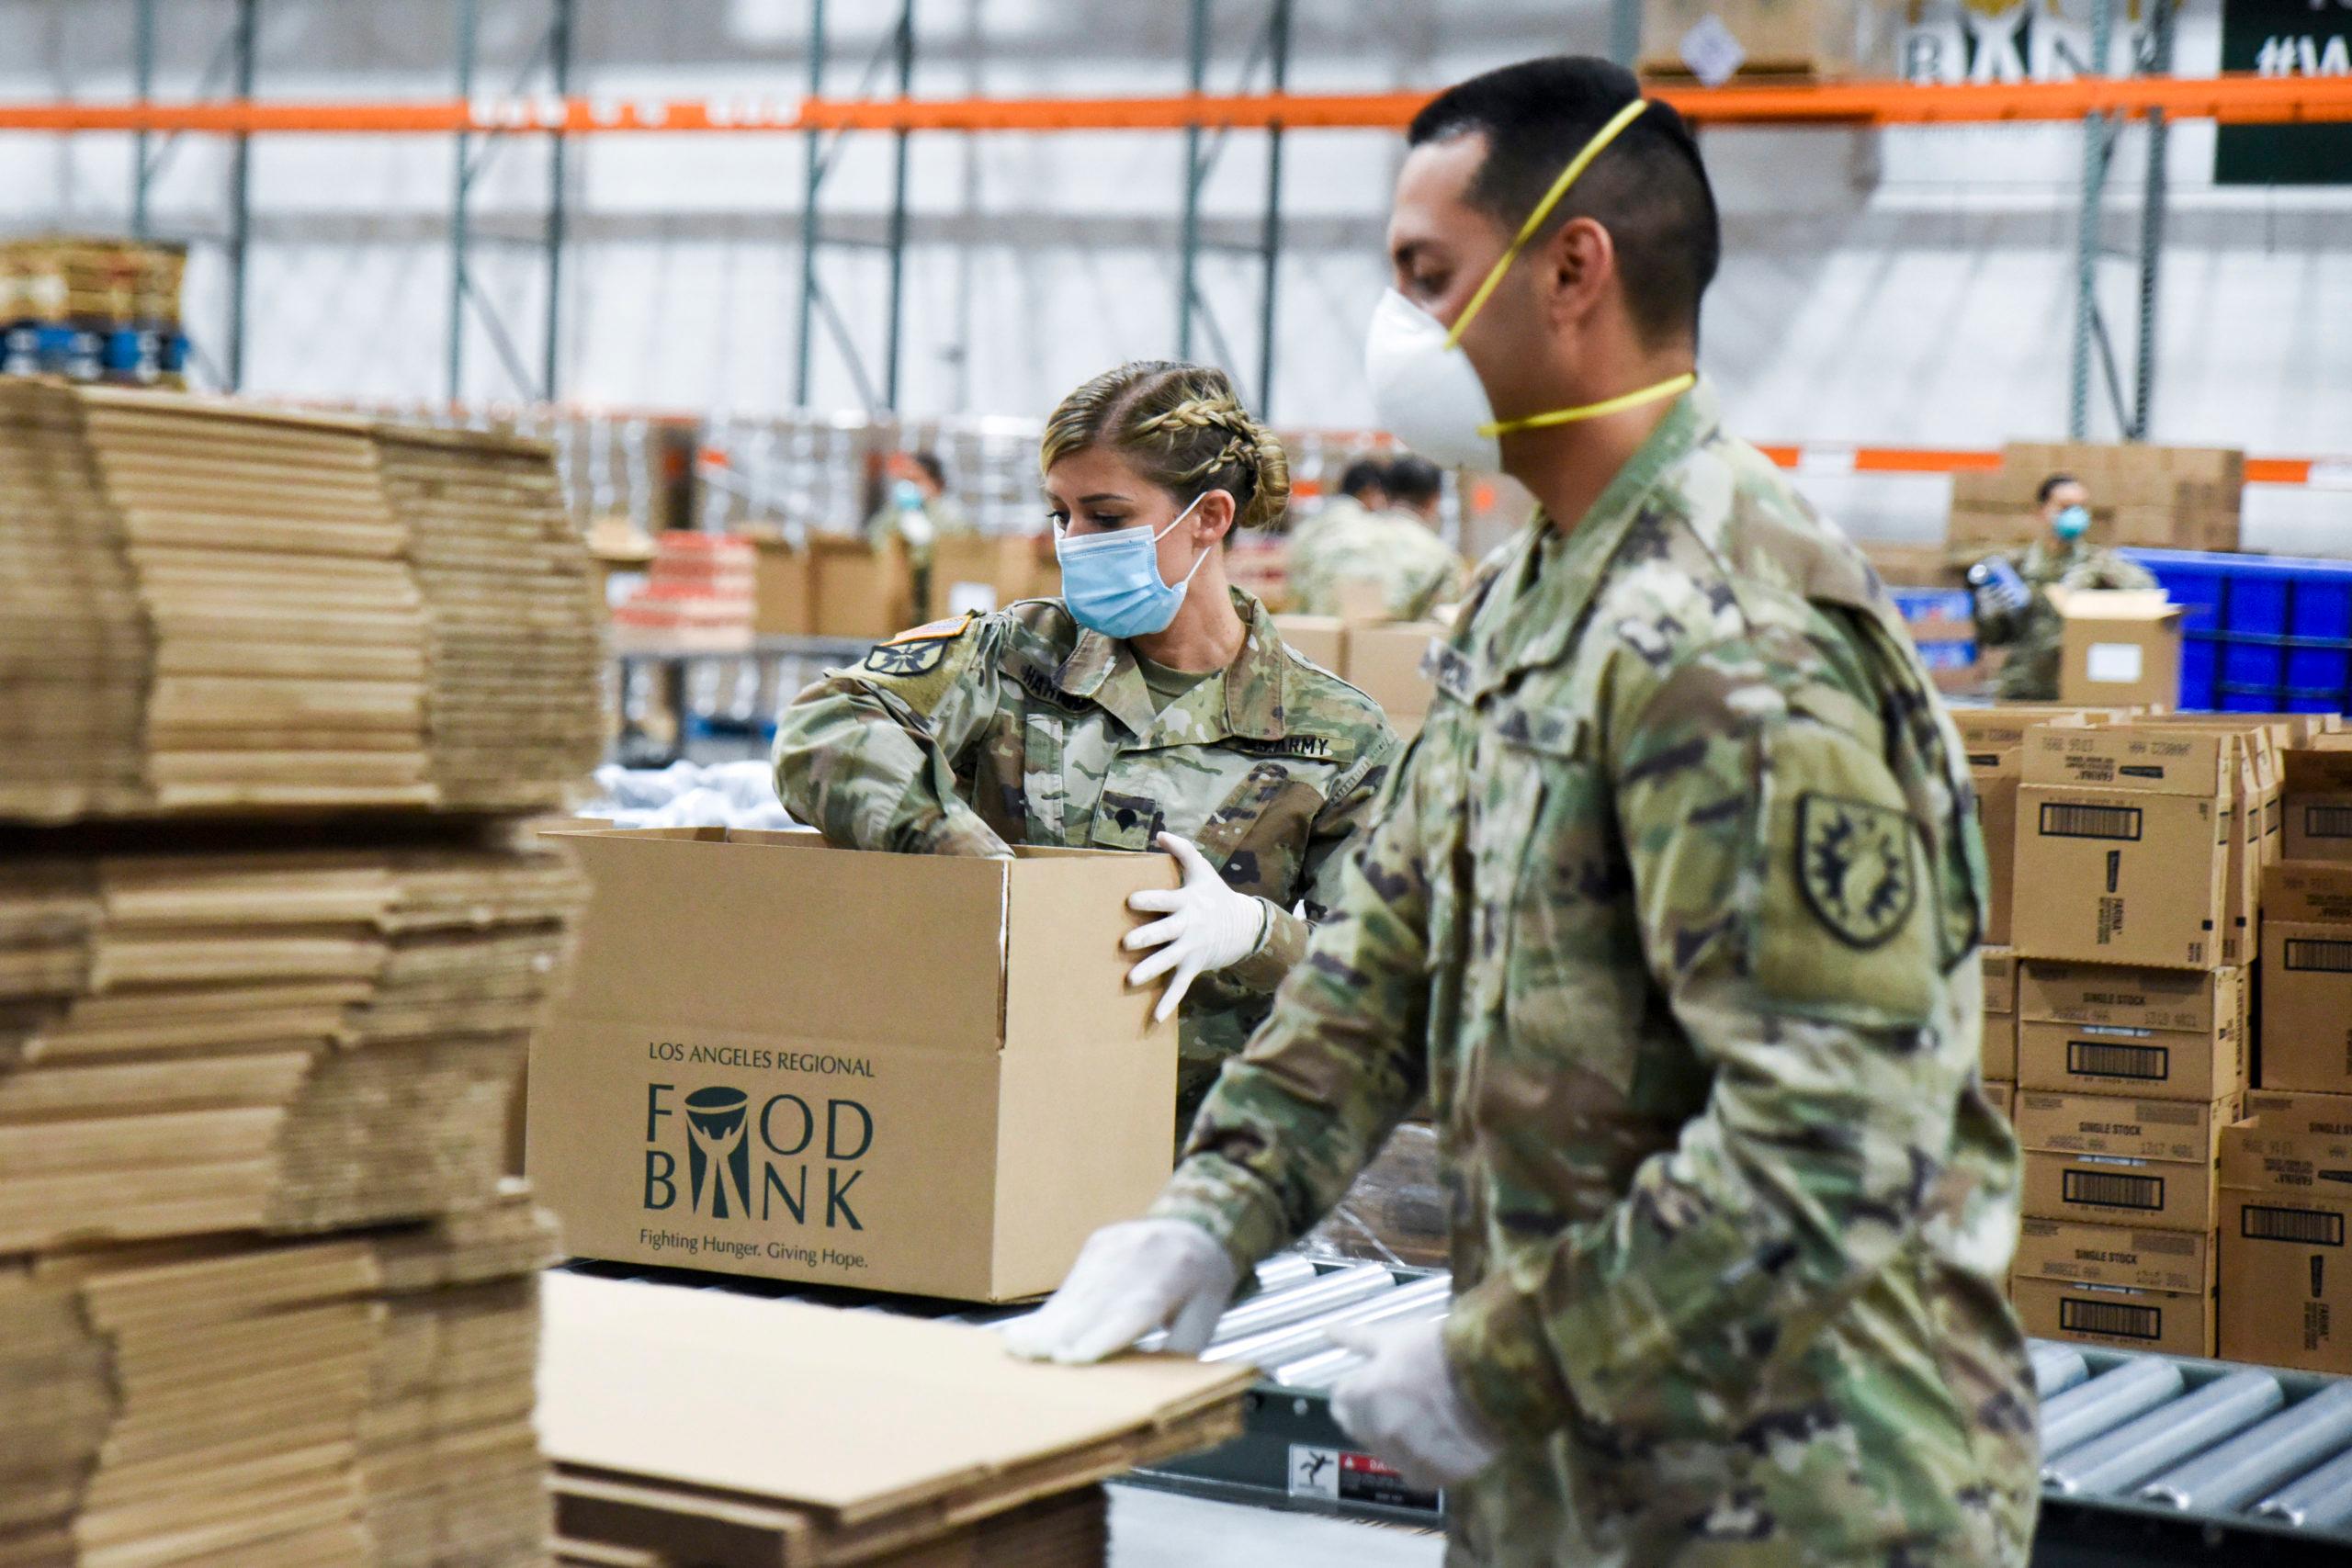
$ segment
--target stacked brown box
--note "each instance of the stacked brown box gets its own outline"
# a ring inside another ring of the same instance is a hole
[[[2262,942],[2263,998],[2260,1033],[2259,1080],[2264,1089],[2352,1093],[2352,863],[2285,861],[2268,867],[2264,885]]]
[[[2282,764],[2283,857],[2288,860],[2352,862],[2352,745],[2342,744],[2343,736],[2314,737],[2311,745],[2287,752]]]
[[[2247,1120],[2226,1130],[2222,1138],[2220,1260],[2221,1304],[2220,1355],[2234,1359],[2339,1374],[2352,1373],[2352,1269],[2346,1266],[2347,1228],[2352,1228],[2352,1095],[2263,1090],[2247,1097]]]
[[[1275,617],[1286,643],[1311,660],[1342,677],[1378,703],[1398,734],[1408,738],[1419,730],[1434,696],[1434,687],[1424,669],[1431,645],[1445,637],[1447,628],[1436,621],[1392,622],[1372,617],[1284,615]]]
[[[1981,953],[1984,990],[1981,1071],[1985,1083],[2013,1086],[2018,1082],[2018,966],[2013,949],[1987,946]]]
[[[2235,450],[2160,447],[2140,445],[2013,443],[2005,447],[1999,469],[1955,474],[1947,546],[1951,558],[1972,559],[2027,544],[2042,533],[2035,492],[2047,475],[2064,472],[2079,479],[2090,493],[2091,540],[2101,545],[2233,551],[2238,547],[2240,507],[2245,479],[2245,454]]]

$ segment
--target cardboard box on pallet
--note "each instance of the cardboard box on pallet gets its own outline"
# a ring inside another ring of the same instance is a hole
[[[2018,1076],[2018,963],[2013,950],[1988,945],[1980,951],[1984,988],[1981,1074],[1985,1082],[2016,1083]]]
[[[2265,875],[2260,1069],[2263,1089],[2352,1093],[2352,864],[2286,861],[2268,868]]]
[[[2175,1231],[2028,1218],[2021,1223],[2010,1292],[2028,1332],[2038,1337],[2154,1349],[2188,1356],[2211,1356],[2216,1348],[2216,1240],[2211,1232]]]
[[[2282,764],[2283,858],[2292,861],[2331,861],[2352,863],[2352,750],[2321,745],[2288,751]]]
[[[2245,971],[2236,968],[2195,972],[2026,960],[2020,964],[2018,1080],[2021,1089],[2174,1100],[2206,1106],[2241,1094],[2247,1086],[2245,1046]]]
[[[2265,1109],[2226,1131],[2222,1142],[2220,1272],[2225,1304],[2219,1353],[2226,1359],[2331,1373],[2352,1373],[2352,1256],[2346,1256],[2346,1232],[2352,1228],[2352,1122],[2338,1109],[2314,1108],[2313,1100],[2341,1097],[2293,1097],[2294,1110]],[[2256,1100],[2275,1103],[2278,1097],[2259,1096]]]
[[[1012,862],[831,851],[814,834],[683,829],[568,834],[593,885],[571,991],[533,1044],[527,1164],[537,1196],[561,1218],[566,1247],[579,1256],[972,1300],[1008,1300],[1051,1290],[1093,1229],[1147,1206],[1169,1172],[1174,1138],[1175,1029],[1149,1022],[1153,994],[1124,986],[1127,894],[1174,882],[1165,857],[1022,848]]]
[[[2019,799],[2018,879],[2034,889],[2013,914],[2012,944],[2027,958],[2207,969],[2221,964],[2233,841],[2229,830],[2242,752],[2237,736],[2126,724],[2098,728],[2036,727],[2026,738]]]

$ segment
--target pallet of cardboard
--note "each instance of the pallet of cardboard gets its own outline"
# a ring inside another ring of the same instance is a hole
[[[1133,1356],[1092,1368],[1020,1363],[987,1330],[732,1293],[557,1274],[547,1279],[540,1429],[557,1473],[559,1536],[567,1543],[717,1568],[820,1568],[882,1562],[1144,1464],[1227,1441],[1241,1431],[1241,1402],[1254,1373],[1170,1356]]]

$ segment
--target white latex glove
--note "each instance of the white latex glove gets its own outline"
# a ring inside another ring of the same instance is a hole
[[[1433,1491],[1463,1483],[1484,1471],[1498,1458],[1503,1448],[1459,1393],[1443,1346],[1442,1319],[1398,1325],[1334,1325],[1329,1336],[1333,1344],[1365,1355],[1369,1359],[1333,1386],[1330,1409],[1340,1428],[1369,1453],[1391,1466],[1413,1486]]]
[[[918,508],[904,508],[899,512],[899,524],[901,536],[909,546],[919,548],[932,544],[936,536],[936,527],[927,512]]]
[[[1155,1021],[1163,1022],[1174,1015],[1189,987],[1200,975],[1235,965],[1256,950],[1266,930],[1267,908],[1261,900],[1232,890],[1190,840],[1163,831],[1155,841],[1176,859],[1183,874],[1183,885],[1176,890],[1148,890],[1131,895],[1127,908],[1137,912],[1160,913],[1168,917],[1135,930],[1122,941],[1125,950],[1160,949],[1130,968],[1128,984],[1141,987],[1173,970],[1173,976],[1155,1011]]]
[[[1166,1349],[1193,1355],[1207,1344],[1238,1284],[1238,1274],[1226,1249],[1197,1225],[1176,1220],[1142,1220],[1108,1226],[1091,1236],[1062,1286],[1041,1310],[1007,1326],[1002,1335],[1011,1352],[1024,1359],[1073,1364],[1092,1363],[1126,1348],[1155,1329],[1169,1328]]]

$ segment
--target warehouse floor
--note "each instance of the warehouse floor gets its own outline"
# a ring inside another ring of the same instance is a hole
[[[1193,1498],[1136,1487],[1110,1487],[1112,1535],[1109,1568],[1437,1568],[1443,1559],[1443,1540],[1434,1535]]]

